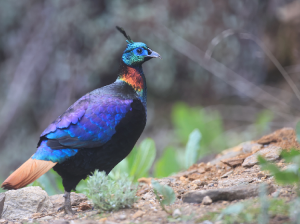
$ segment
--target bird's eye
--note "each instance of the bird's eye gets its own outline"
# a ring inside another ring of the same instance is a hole
[[[141,54],[142,53],[142,49],[140,48],[138,48],[137,51],[137,53]]]

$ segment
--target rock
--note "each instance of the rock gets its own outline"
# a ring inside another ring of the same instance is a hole
[[[201,203],[206,195],[210,197],[212,201],[216,201],[220,200],[231,201],[241,199],[245,199],[245,198],[258,196],[259,192],[259,185],[254,185],[250,186],[249,185],[245,186],[241,186],[225,188],[210,190],[202,190],[198,191],[194,190],[184,194],[182,198],[183,202],[192,203]],[[272,185],[268,185],[268,192],[271,193],[275,191],[275,189]]]
[[[127,216],[125,214],[121,214],[117,219],[121,220],[125,220]]]
[[[251,177],[244,177],[246,178],[236,177],[238,178],[222,179],[218,182],[218,185],[221,187],[223,187],[237,186],[244,185],[248,185],[253,182],[253,178]]]
[[[204,205],[208,205],[212,204],[212,200],[209,196],[205,196],[202,201],[202,202]]]
[[[260,150],[263,146],[263,145],[256,143],[247,142],[242,145],[242,149],[243,153],[247,154],[250,153],[255,153]]]
[[[23,219],[31,217],[32,214],[37,213],[46,213],[51,210],[53,206],[51,202],[47,193],[39,187],[27,187],[22,189],[14,190],[10,190],[5,193],[5,199],[4,206],[5,210],[2,215],[2,218],[7,219]]]
[[[89,199],[86,196],[86,195],[79,193],[71,192],[71,202],[72,206],[76,206],[83,202],[85,202]],[[64,205],[65,199],[63,196],[65,194],[57,194],[59,195],[54,195],[49,197],[51,202],[53,205],[55,210],[56,210]]]
[[[176,218],[181,216],[182,214],[180,210],[179,209],[175,209],[172,214],[173,218]]]
[[[225,178],[229,176],[233,171],[233,170],[230,171],[222,175],[221,178]]]
[[[2,214],[4,206],[5,198],[5,193],[0,193],[0,220],[2,215]]]
[[[270,161],[274,161],[278,159],[280,155],[281,151],[281,148],[277,146],[269,146],[246,158],[243,163],[242,166],[245,167],[251,167],[254,165],[258,164],[257,157],[258,155],[262,155],[266,160]]]

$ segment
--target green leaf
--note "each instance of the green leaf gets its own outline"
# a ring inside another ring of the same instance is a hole
[[[278,183],[285,184],[291,184],[299,182],[299,176],[294,173],[295,172],[289,171],[284,170],[274,174],[275,179]]]
[[[176,199],[176,196],[172,188],[168,186],[164,185],[162,185],[158,182],[153,180],[151,182],[153,189],[161,195],[163,196],[163,198],[160,203],[163,205],[170,205],[174,203]]]
[[[125,174],[128,174],[129,172],[128,163],[128,159],[126,158],[124,159],[116,165],[113,169],[109,174],[110,177],[115,180],[120,179],[121,176]]]
[[[178,163],[175,149],[171,147],[167,147],[169,148],[165,148],[161,157],[159,158],[155,164],[154,172],[154,176],[157,177],[165,177],[169,176],[174,173],[177,173],[180,169],[180,164]]]
[[[194,129],[189,136],[189,139],[186,147],[185,156],[185,168],[188,168],[195,163],[196,163],[198,156],[198,151],[200,147],[201,134],[199,130],[198,129]]]
[[[171,115],[173,124],[178,138],[182,144],[186,145],[188,141],[190,133],[197,128],[202,134],[201,146],[201,150],[198,156],[203,156],[212,151],[217,149],[219,151],[227,147],[226,142],[228,142],[224,140],[224,135],[223,124],[222,119],[218,112],[214,111],[207,110],[200,107],[190,107],[183,103],[176,103],[172,109],[172,113]]]
[[[155,144],[153,140],[149,138],[148,138],[144,140],[143,140],[138,150],[132,167],[130,171],[130,176],[134,176],[134,180],[136,180],[141,177],[146,176],[148,176],[148,173],[154,161],[156,154],[156,149]]]
[[[283,151],[281,152],[281,156],[285,161],[289,163],[292,162],[295,157],[300,156],[300,151],[298,150],[293,149],[288,152],[289,151]]]
[[[259,154],[257,158],[259,163],[260,163],[262,170],[266,170],[270,171],[273,175],[276,173],[280,172],[280,171],[279,167],[269,162],[260,155]]]
[[[274,176],[275,180],[279,183],[284,184],[291,184],[296,183],[300,181],[299,179],[300,177],[293,171],[285,170],[281,171],[278,166],[269,162],[266,160],[260,155],[258,156],[258,160],[263,170],[267,170],[271,172]]]

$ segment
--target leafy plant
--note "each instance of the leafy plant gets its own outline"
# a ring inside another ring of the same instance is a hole
[[[168,147],[164,149],[163,153],[160,158],[156,161],[154,169],[154,177],[160,178],[161,177],[166,177],[171,175],[181,170],[181,164],[178,162],[177,155],[178,152],[172,147]]]
[[[167,206],[172,204],[175,202],[176,198],[175,194],[172,188],[168,186],[164,185],[162,185],[158,182],[153,180],[151,182],[153,189],[155,195],[162,209],[169,214],[172,214],[172,211],[166,209],[165,206]],[[161,194],[162,198],[161,200],[160,196]]]
[[[124,176],[117,180],[112,179],[103,172],[96,170],[93,174],[87,181],[87,186],[88,196],[93,202],[96,207],[106,211],[117,210],[121,208],[131,207],[137,199],[136,195],[137,187],[130,182],[126,176]]]
[[[188,142],[186,146],[185,157],[185,167],[186,169],[190,167],[192,165],[197,162],[198,156],[198,152],[200,148],[200,141],[202,136],[199,130],[197,128],[190,133]]]
[[[172,110],[172,122],[174,126],[176,135],[180,140],[183,145],[187,144],[190,135],[193,130],[198,129],[202,135],[201,141],[200,145],[202,149],[199,156],[202,156],[206,154],[212,150],[210,149],[219,149],[226,148],[226,142],[224,138],[223,131],[224,133],[222,119],[218,112],[214,111],[210,111],[199,107],[190,107],[183,103],[176,103]]]
[[[300,151],[299,151],[292,149],[290,152],[284,151],[281,153],[281,157],[288,163],[292,163],[284,170],[280,170],[280,168],[276,165],[270,162],[269,162],[261,156],[258,156],[258,160],[263,170],[267,170],[271,172],[275,179],[278,183],[286,185],[287,184],[296,184],[297,186],[297,194],[299,198],[300,196],[300,189],[299,191],[300,185]]]

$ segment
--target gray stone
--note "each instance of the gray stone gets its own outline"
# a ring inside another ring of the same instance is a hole
[[[87,196],[83,194],[79,193],[71,192],[71,204],[72,206],[76,206],[80,204],[82,202],[84,202],[88,200]],[[49,197],[51,202],[52,203],[55,210],[56,210],[64,205],[65,199],[63,196],[65,194],[57,194],[59,195],[54,195]]]
[[[3,210],[2,218],[10,220],[15,219],[23,219],[31,217],[32,214],[37,213],[46,213],[51,210],[52,210],[53,206],[51,202],[47,193],[39,187],[27,187],[22,189],[14,190],[10,190],[5,193],[4,212]]]
[[[205,196],[202,201],[202,202],[204,205],[208,205],[212,204],[212,200],[209,196]]]
[[[5,193],[0,193],[0,219],[1,219],[4,206],[5,198]]]
[[[182,214],[180,210],[179,209],[175,209],[172,214],[173,217],[176,218],[180,217]]]
[[[184,194],[182,198],[183,202],[192,203],[201,203],[203,200],[205,196],[209,196],[213,202],[216,201],[220,200],[231,201],[241,199],[245,199],[245,198],[258,196],[259,192],[259,185],[249,185],[247,186],[241,186],[225,188],[210,190],[204,190],[196,191],[198,190],[191,191],[185,194]],[[275,191],[275,189],[272,185],[268,185],[268,192],[269,194]]]
[[[259,155],[263,156],[266,160],[270,161],[274,161],[278,159],[280,156],[281,151],[282,151],[280,147],[276,146],[270,146],[268,147],[267,147],[250,156],[245,159],[242,165],[244,167],[251,167],[257,164],[258,164],[257,157]]]
[[[125,220],[127,216],[125,215],[127,214],[121,214],[120,216],[119,214],[119,217],[116,218],[120,220]]]
[[[245,142],[242,146],[242,149],[243,153],[247,154],[248,153],[252,153],[256,151],[261,149],[262,147],[262,145],[257,143],[246,142],[246,144]]]

